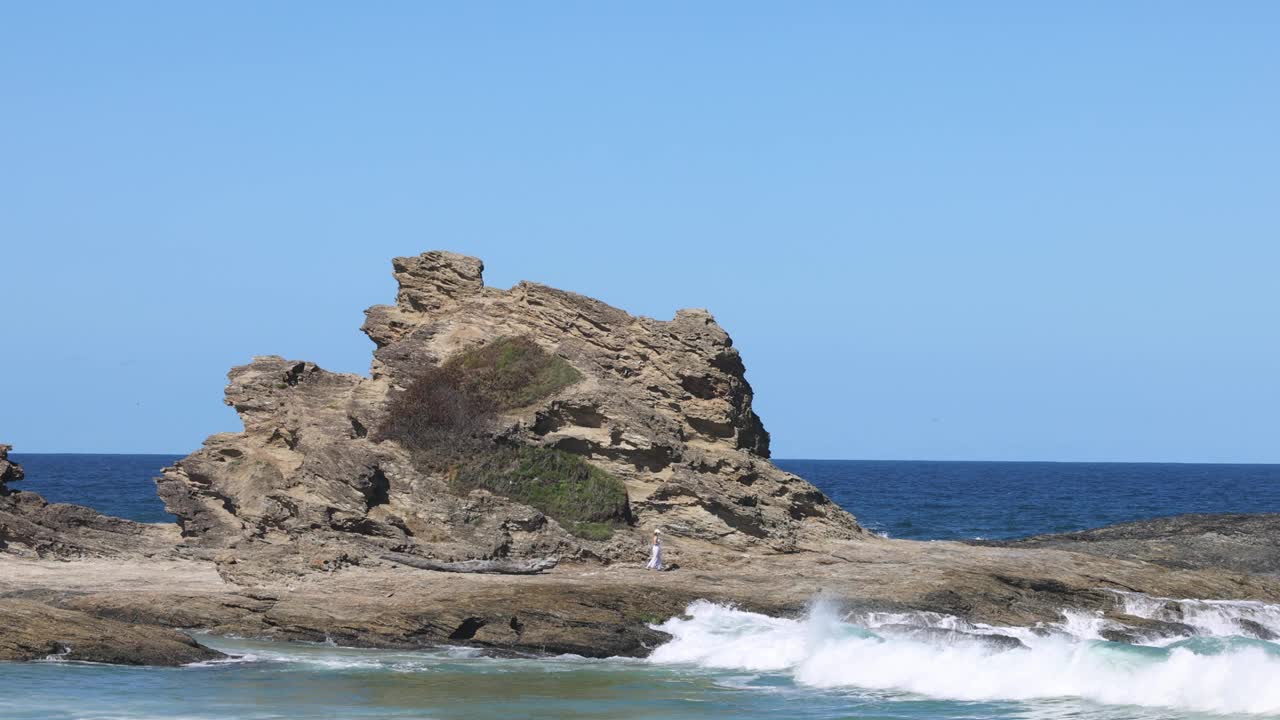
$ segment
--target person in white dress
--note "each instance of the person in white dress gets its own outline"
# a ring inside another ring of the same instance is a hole
[[[661,549],[660,531],[655,528],[654,533],[650,559],[646,567],[647,569],[656,570],[662,570],[663,568]]]

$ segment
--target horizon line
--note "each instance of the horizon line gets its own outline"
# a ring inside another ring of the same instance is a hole
[[[928,463],[967,463],[1048,464],[1143,465],[1216,465],[1271,466],[1280,465],[1280,461],[1271,462],[1259,461],[1202,461],[1168,460],[1073,460],[1019,459],[945,459],[923,458],[845,458],[823,457],[774,457],[766,458],[771,461],[826,462],[839,462]],[[15,449],[11,451],[10,457],[28,455],[164,456],[185,457],[193,452],[102,452],[80,451],[19,451]]]

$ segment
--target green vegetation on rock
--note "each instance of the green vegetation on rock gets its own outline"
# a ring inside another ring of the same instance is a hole
[[[396,440],[429,464],[437,466],[442,459],[448,464],[463,452],[475,452],[473,440],[486,429],[496,412],[526,406],[546,397],[580,380],[582,375],[563,359],[547,352],[530,339],[522,337],[504,337],[453,356],[440,365],[425,368],[408,385],[405,390],[393,396],[380,434],[384,438]]]
[[[524,337],[503,337],[450,358],[444,365],[463,371],[462,380],[470,390],[488,400],[498,409],[509,409],[527,406],[579,381],[583,376],[562,358],[548,353],[531,340]]]
[[[574,535],[585,540],[602,541],[610,539],[612,536],[615,528],[623,523],[587,522],[579,522],[571,525],[568,529]]]
[[[504,337],[457,354],[440,365],[424,369],[404,390],[392,398],[379,436],[397,441],[411,452],[414,462],[425,471],[447,473],[456,492],[484,489],[540,510],[577,536],[591,541],[611,538],[614,527],[628,521],[629,513],[625,485],[617,478],[573,454],[551,448],[499,446],[486,433],[496,412],[528,406],[580,380],[582,375],[565,360],[547,352],[528,337]]]
[[[496,446],[491,452],[481,453],[455,467],[452,476],[452,487],[461,492],[483,489],[531,506],[553,518],[572,533],[585,539],[602,540],[611,537],[614,526],[626,522],[629,514],[625,487],[619,479],[573,454],[549,448],[522,446]]]

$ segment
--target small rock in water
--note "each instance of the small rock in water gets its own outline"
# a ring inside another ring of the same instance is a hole
[[[1260,640],[1269,641],[1280,639],[1280,635],[1258,622],[1250,619],[1236,619],[1237,626],[1249,637]]]
[[[1020,639],[1008,635],[971,633],[943,628],[921,627],[903,624],[889,624],[874,628],[875,633],[936,644],[977,644],[991,650],[1002,651],[1028,648]]]
[[[1099,633],[1103,639],[1113,642],[1129,644],[1140,644],[1175,637],[1189,637],[1197,634],[1195,628],[1184,623],[1159,620],[1128,615],[1117,615],[1111,618],[1121,625],[1104,629]]]

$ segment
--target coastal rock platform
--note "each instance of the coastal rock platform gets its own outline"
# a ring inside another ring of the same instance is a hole
[[[1280,513],[1222,514],[1191,514],[1125,523],[1068,533],[1041,535],[1009,541],[977,541],[973,544],[1017,548],[1054,548],[1108,557],[1137,559],[1177,569],[1215,569],[1280,577]]]

